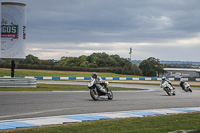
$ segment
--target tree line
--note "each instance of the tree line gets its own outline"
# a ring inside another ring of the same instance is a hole
[[[56,62],[53,60],[41,60],[37,57],[33,55],[29,54],[26,58],[25,60],[17,61],[16,64],[17,68],[36,69],[64,70],[77,71],[90,71],[107,72],[111,72],[119,74],[135,75],[142,76],[149,76],[154,77],[165,72],[163,69],[163,65],[161,64],[160,63],[159,59],[153,58],[155,57],[150,57],[147,59],[142,61],[139,66],[133,64],[128,60],[130,59],[122,58],[117,54],[113,55],[109,55],[103,52],[104,53],[94,53],[88,56],[83,55],[78,57],[70,57],[62,56],[60,60]],[[3,63],[0,63],[0,67],[5,67],[5,65],[9,66],[9,61],[3,61]]]

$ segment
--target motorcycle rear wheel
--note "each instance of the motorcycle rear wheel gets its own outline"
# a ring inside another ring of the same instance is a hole
[[[92,99],[96,101],[99,100],[99,95],[96,89],[92,89],[90,90],[90,94],[92,98]]]

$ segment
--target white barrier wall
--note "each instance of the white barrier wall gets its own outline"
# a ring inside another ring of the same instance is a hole
[[[142,78],[138,77],[140,78],[130,77],[100,77],[104,80],[114,80],[119,81],[117,80],[131,81],[135,81],[133,80],[140,81],[138,80],[143,81],[161,81],[161,78],[149,77],[140,77]],[[34,78],[38,80],[89,80],[92,78],[90,77],[42,77],[26,76],[23,76],[19,77],[14,77],[17,78]],[[185,81],[200,81],[200,78],[169,78],[169,80],[174,81],[180,81],[181,79]],[[2,78],[12,78],[9,76],[5,76]]]
[[[0,87],[13,87],[28,88],[36,88],[37,84],[37,82],[35,78],[0,78]]]

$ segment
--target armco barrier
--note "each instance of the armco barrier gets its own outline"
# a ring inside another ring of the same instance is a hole
[[[0,87],[21,87],[32,88],[36,88],[37,84],[36,78],[28,78],[20,77],[17,77],[13,78],[0,78]]]
[[[24,76],[24,77],[22,76],[20,77],[14,77],[17,78],[34,78],[40,80],[89,80],[92,78],[90,77],[36,77]],[[148,77],[141,77],[137,78],[133,77],[100,77],[104,80],[130,80],[128,81],[135,80],[139,80],[143,81],[141,80],[152,81],[160,81],[161,79],[162,78]],[[180,81],[181,79],[185,81],[200,81],[200,78],[169,78],[170,81]],[[4,76],[4,78],[10,78],[10,76]]]

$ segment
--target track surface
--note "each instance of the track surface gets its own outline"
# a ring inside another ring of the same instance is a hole
[[[97,101],[93,101],[90,96],[89,92],[0,92],[0,120],[5,120],[27,118],[63,115],[82,114],[91,113],[122,111],[136,110],[151,109],[174,108],[195,107],[200,107],[200,88],[192,88],[193,92],[191,93],[182,91],[180,87],[176,87],[176,96],[167,96],[165,92],[158,86],[152,85],[146,85],[124,84],[110,84],[110,86],[126,87],[131,88],[137,88],[150,89],[150,91],[136,91],[132,92],[128,91],[124,92],[114,92],[114,98],[112,101],[108,101],[105,97]],[[50,81],[38,81],[38,83],[57,84],[74,84],[85,85],[88,83],[84,82]]]

